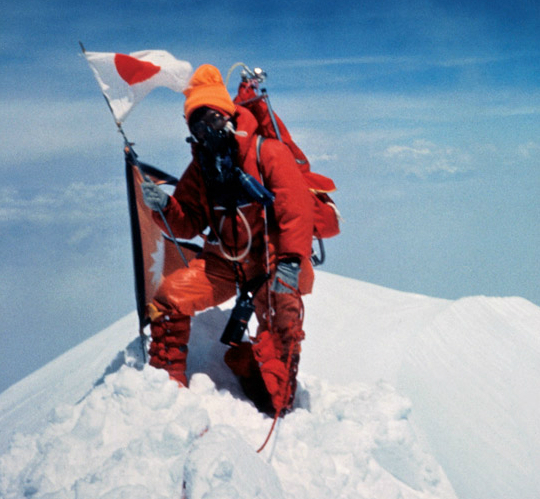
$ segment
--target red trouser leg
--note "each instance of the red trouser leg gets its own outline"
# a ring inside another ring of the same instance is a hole
[[[241,379],[244,390],[262,412],[274,414],[278,410],[282,415],[292,408],[297,384],[297,375],[301,349],[300,344],[304,337],[303,326],[303,306],[301,294],[311,293],[314,277],[313,270],[308,261],[303,263],[299,281],[300,292],[291,290],[291,293],[274,293],[268,289],[275,276],[273,272],[267,284],[255,296],[256,313],[259,325],[254,345],[248,344],[237,350],[232,349],[227,352],[226,361],[229,366]],[[262,392],[257,396],[256,391]]]
[[[235,294],[235,277],[233,269],[230,263],[211,255],[192,260],[188,268],[180,268],[165,278],[157,292],[151,307],[155,312],[151,325],[152,339],[150,347],[150,365],[167,370],[172,378],[187,386],[186,367],[191,316],[198,311],[218,305]]]

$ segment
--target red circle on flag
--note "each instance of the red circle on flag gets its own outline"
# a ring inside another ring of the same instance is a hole
[[[114,62],[117,70],[122,79],[131,85],[145,81],[149,79],[159,72],[161,68],[150,62],[140,60],[128,55],[122,54],[115,54]]]

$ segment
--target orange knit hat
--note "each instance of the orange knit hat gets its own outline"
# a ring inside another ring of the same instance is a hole
[[[231,116],[235,113],[236,107],[231,98],[224,84],[221,74],[217,68],[209,64],[204,64],[197,69],[193,74],[186,89],[183,92],[186,97],[184,109],[187,122],[194,110],[200,107],[205,106],[221,110]]]

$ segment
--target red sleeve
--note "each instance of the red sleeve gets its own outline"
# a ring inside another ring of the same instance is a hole
[[[203,203],[206,198],[204,195],[204,189],[201,178],[194,163],[191,163],[188,167],[177,185],[173,194],[170,198],[167,206],[163,212],[175,236],[184,239],[190,239],[202,233],[208,224],[205,207]],[[156,223],[166,232],[166,229],[159,213],[154,212],[153,216]]]
[[[261,148],[261,163],[260,167],[265,186],[275,194],[275,199],[273,207],[278,228],[278,258],[295,257],[307,258],[311,256],[313,229],[313,198],[291,152],[287,146],[274,139],[266,139]]]

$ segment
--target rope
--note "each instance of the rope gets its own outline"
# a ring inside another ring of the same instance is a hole
[[[276,411],[271,428],[264,442],[260,448],[255,452],[260,453],[261,453],[269,441],[276,425],[277,421],[278,421],[281,409]]]

